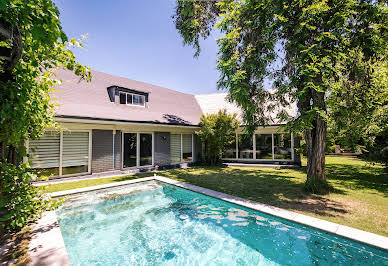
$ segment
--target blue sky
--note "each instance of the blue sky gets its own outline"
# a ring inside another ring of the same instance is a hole
[[[113,1],[71,0],[55,0],[61,14],[60,18],[64,29],[68,36],[79,38],[84,34],[88,34],[85,48],[75,51],[79,61],[95,70],[129,78],[165,87],[187,93],[198,94],[217,92],[216,85],[219,74],[216,69],[217,46],[214,36],[210,36],[207,40],[202,42],[202,51],[199,58],[193,58],[194,48],[187,46],[183,46],[182,40],[174,26],[172,17],[175,5],[174,0],[117,0]]]

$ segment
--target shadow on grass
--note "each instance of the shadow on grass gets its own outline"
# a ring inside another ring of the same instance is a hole
[[[366,189],[372,189],[384,193],[384,196],[388,196],[388,172],[383,168],[372,167],[367,165],[363,166],[357,166],[342,164],[331,164],[327,166],[327,176],[328,180],[332,180],[337,181],[338,184],[346,188],[351,189],[357,189],[361,190]]]
[[[208,168],[197,168],[185,170],[175,170],[163,173],[165,176],[171,178],[195,185],[218,191],[232,195],[282,208],[295,210],[314,213],[327,216],[335,216],[339,214],[347,213],[346,205],[327,199],[322,196],[306,193],[304,190],[304,182],[299,178],[291,178],[281,170],[277,173],[274,169],[268,171],[260,169],[255,170],[214,167]],[[342,193],[339,189],[337,193]]]

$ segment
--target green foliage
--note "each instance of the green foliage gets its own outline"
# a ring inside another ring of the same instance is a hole
[[[221,110],[216,114],[202,115],[200,125],[201,129],[196,133],[200,138],[205,147],[203,158],[203,163],[207,165],[216,165],[221,163],[222,154],[226,151],[226,148],[232,144],[235,140],[236,131],[239,125],[239,122],[236,118],[236,114],[231,115],[226,113],[226,110]]]
[[[0,142],[17,147],[21,147],[26,139],[39,137],[42,133],[43,129],[55,125],[53,120],[54,106],[50,100],[50,93],[60,81],[55,76],[57,69],[62,68],[72,71],[81,78],[91,80],[91,74],[90,69],[78,63],[72,51],[72,47],[81,47],[82,43],[73,39],[69,41],[61,26],[58,9],[52,1],[42,0],[21,1],[17,0],[0,0],[0,15],[1,19],[17,27],[22,37],[22,46],[23,54],[13,70],[11,79],[0,81],[0,130]],[[0,74],[4,70],[0,66]],[[12,45],[12,40],[9,40],[9,45]]]
[[[208,5],[213,5],[217,8],[199,8],[201,0],[188,1],[178,0],[177,5],[185,7],[177,10],[176,26],[185,43],[193,45],[198,53],[198,37],[204,37],[202,29],[207,29],[214,23],[214,17],[219,18],[215,26],[221,35],[217,42],[219,47],[217,67],[221,74],[218,83],[219,88],[228,90],[230,97],[244,112],[244,123],[249,131],[270,121],[288,121],[288,127],[296,131],[304,131],[306,143],[308,163],[307,177],[315,180],[316,174],[325,181],[324,156],[327,123],[332,111],[338,110],[334,98],[341,95],[341,91],[346,85],[350,101],[358,96],[360,104],[364,98],[370,103],[378,83],[386,87],[386,83],[379,77],[374,80],[373,73],[378,73],[381,66],[386,66],[388,50],[388,16],[387,7],[383,2],[370,0],[362,1],[349,0],[339,1],[303,1],[291,0],[281,1],[273,0],[209,1]],[[290,103],[297,101],[299,117],[291,117],[286,108]],[[370,111],[374,106],[368,106],[362,110]],[[349,112],[342,112],[343,115],[349,118]],[[276,109],[276,117],[270,117]],[[198,25],[190,28],[186,25]],[[367,93],[358,93],[366,89]],[[333,100],[329,101],[332,94]]]
[[[328,130],[328,134],[332,135],[336,143],[344,147],[348,147],[354,151],[361,148],[365,152],[373,150],[379,143],[376,139],[382,132],[388,128],[388,66],[387,62],[379,62],[365,61],[361,53],[354,53],[352,59],[353,71],[349,72],[339,80],[333,83],[333,89],[327,101],[329,117]],[[349,75],[354,75],[354,78],[350,78]]]
[[[50,199],[47,195],[43,194],[40,188],[31,185],[31,181],[37,176],[23,164],[16,166],[9,163],[0,162],[0,175],[2,179],[0,190],[0,233],[17,231],[24,227],[27,224],[34,221],[38,217],[46,210],[51,210],[57,207],[60,201]]]
[[[57,126],[53,119],[55,107],[49,96],[55,86],[62,82],[55,76],[59,68],[71,71],[82,79],[91,80],[91,70],[77,61],[72,51],[74,47],[82,47],[82,42],[74,39],[69,40],[63,31],[59,18],[59,10],[51,0],[31,0],[27,1],[13,0],[0,0],[0,26],[2,30],[0,37],[0,82],[0,214],[0,230],[15,231],[32,221],[45,210],[54,208],[58,204],[43,196],[37,187],[32,186],[31,181],[37,177],[22,164],[18,165],[22,157],[25,153],[24,144],[27,139],[34,139],[39,137],[45,128]],[[11,54],[11,58],[15,58],[15,65],[8,63],[9,59],[4,59],[1,48],[9,48],[20,53],[20,57]],[[10,37],[3,35],[3,30],[12,32]]]

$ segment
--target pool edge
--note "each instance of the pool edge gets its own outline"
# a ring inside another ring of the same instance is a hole
[[[156,176],[135,179],[131,180],[112,183],[51,193],[51,197],[62,197],[68,195],[121,186],[125,185],[154,180],[173,185],[235,204],[288,220],[295,223],[304,225],[324,231],[329,233],[383,250],[388,252],[388,238],[383,236],[364,231],[350,227],[334,223],[328,221],[265,204],[246,199],[190,184],[160,176]],[[39,265],[33,262],[37,260],[36,256],[50,250],[59,253],[53,257],[59,256],[63,261],[42,265],[70,265],[62,235],[57,220],[56,215],[54,211],[44,213],[42,218],[37,221],[33,231],[35,235],[31,240],[30,245],[29,252],[32,262],[28,265]],[[41,235],[45,239],[51,239],[42,244],[39,239]],[[46,227],[46,230],[38,229]],[[51,240],[53,241],[54,245],[52,245]],[[50,216],[48,220],[46,216]],[[51,224],[51,226],[46,225]]]
[[[325,220],[276,207],[231,195],[193,185],[160,176],[154,176],[154,179],[163,182],[187,189],[209,196],[242,206],[268,214],[288,220],[295,223],[305,225],[314,228],[348,239],[386,251],[388,251],[388,238],[383,236],[365,231],[331,222]]]

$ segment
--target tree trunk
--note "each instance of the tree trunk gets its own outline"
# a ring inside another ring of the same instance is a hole
[[[305,134],[307,154],[307,172],[306,189],[311,192],[315,193],[326,192],[329,188],[329,187],[326,181],[325,166],[325,152],[326,142],[327,124],[325,120],[321,117],[317,115],[317,116],[313,122],[313,128],[305,130]],[[317,92],[313,92],[312,97],[314,104],[318,106],[323,109],[324,107],[324,93]]]
[[[325,169],[325,154],[326,132],[326,122],[318,117],[315,122],[315,127],[310,130],[306,130],[305,134],[307,150],[307,179],[310,180],[315,179],[326,182]]]

